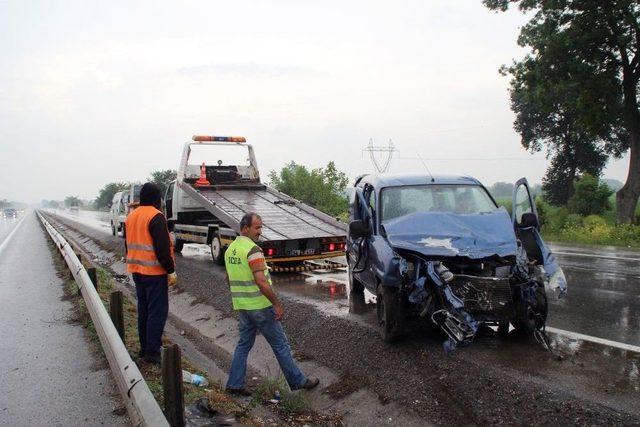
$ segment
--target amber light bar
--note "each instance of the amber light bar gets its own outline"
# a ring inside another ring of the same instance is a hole
[[[244,137],[233,136],[229,137],[216,136],[194,135],[192,138],[193,141],[200,142],[233,142],[242,143],[246,142],[246,138]]]

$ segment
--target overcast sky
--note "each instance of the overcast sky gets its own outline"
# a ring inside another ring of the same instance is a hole
[[[391,165],[391,172],[423,171],[420,156],[434,173],[470,174],[488,184],[525,177],[539,183],[547,164],[544,154],[531,155],[521,148],[513,126],[507,91],[508,80],[497,73],[500,66],[524,55],[515,40],[526,18],[516,12],[497,14],[486,10],[478,0],[354,1],[69,1],[0,1],[0,199],[37,201],[75,195],[91,200],[105,183],[118,180],[143,181],[153,170],[177,168],[183,143],[194,134],[243,135],[254,145],[263,177],[289,160],[312,167],[320,167],[332,160],[351,177],[374,170],[363,150],[371,137],[380,146],[392,139],[399,152]],[[625,181],[627,160],[610,163],[604,176]]]

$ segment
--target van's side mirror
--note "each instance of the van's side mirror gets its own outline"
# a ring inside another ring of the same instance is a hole
[[[349,232],[350,236],[357,238],[368,237],[372,235],[372,230],[369,226],[369,223],[361,220],[354,220],[349,223]]]

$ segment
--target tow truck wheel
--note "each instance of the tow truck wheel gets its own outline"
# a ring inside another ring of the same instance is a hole
[[[387,287],[379,284],[376,292],[377,308],[377,315],[380,333],[384,342],[394,342],[400,337],[404,329],[404,305],[401,299],[400,291],[394,287]]]
[[[184,240],[178,239],[176,239],[174,245],[174,252],[177,253],[181,253],[183,249],[184,245]]]
[[[213,236],[212,240],[210,245],[212,258],[215,263],[219,265],[224,265],[224,249],[218,236]]]

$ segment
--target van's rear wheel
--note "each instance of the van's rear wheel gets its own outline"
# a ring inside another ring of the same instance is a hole
[[[111,224],[111,228],[112,234],[113,236],[117,236],[117,230],[114,224],[113,223],[112,221]]]
[[[377,315],[379,328],[382,339],[386,342],[392,342],[400,338],[404,331],[405,317],[404,305],[401,293],[398,288],[392,287],[386,287],[380,284],[378,286],[376,294],[377,298]]]
[[[185,242],[185,241],[180,239],[176,239],[174,245],[174,252],[177,253],[181,253],[183,249]]]
[[[212,240],[210,245],[212,258],[215,263],[219,265],[224,265],[224,255],[225,249],[222,244],[218,236],[213,236]]]

